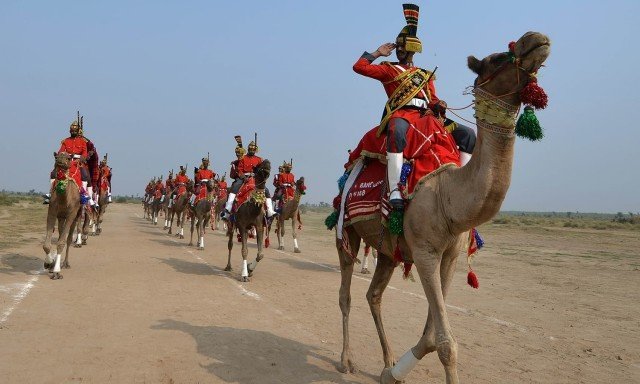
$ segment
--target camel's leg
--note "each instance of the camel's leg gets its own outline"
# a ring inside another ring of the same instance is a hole
[[[58,225],[59,229],[59,237],[57,243],[57,248],[55,264],[54,266],[52,279],[58,279],[62,277],[60,273],[60,259],[63,252],[67,244],[69,235],[72,234],[72,227],[76,222],[73,215],[77,215],[79,213],[77,211],[72,213],[67,213],[67,216],[59,219]]]
[[[204,250],[204,231],[206,227],[205,219],[203,218],[202,218],[198,220],[197,234],[198,236],[198,249],[203,250]]]
[[[435,343],[439,358],[444,367],[447,384],[458,384],[457,365],[457,344],[451,331],[444,301],[441,276],[441,255],[434,250],[428,251],[429,245],[425,244],[421,246],[417,244],[414,249],[414,261],[429,304],[429,311],[434,323],[436,337]],[[412,348],[403,355],[396,365],[390,370],[384,370],[381,379],[381,383],[392,382],[390,379],[401,380],[412,370],[422,356],[425,348]],[[428,333],[422,336],[421,340],[429,338]],[[428,341],[417,344],[428,346]],[[450,265],[449,269],[454,269]]]
[[[339,257],[341,272],[341,284],[339,292],[339,305],[342,313],[343,337],[343,348],[341,356],[341,361],[337,369],[343,373],[356,373],[358,369],[353,360],[349,340],[349,318],[351,299],[351,295],[350,290],[354,264],[354,260],[346,253],[342,247],[341,240],[336,240],[336,244]],[[355,253],[359,248],[360,238],[351,230],[351,248]],[[357,244],[352,239],[356,237]]]
[[[180,228],[179,235],[180,239],[184,239],[184,222],[186,219],[186,214],[187,208],[185,207],[181,213],[180,216]]]
[[[47,216],[47,220],[46,233],[45,240],[43,245],[43,249],[45,253],[45,258],[43,266],[44,269],[50,269],[55,261],[55,255],[52,251],[51,246],[52,235],[54,230],[56,221],[56,217],[54,212],[50,212]]]
[[[69,254],[71,246],[73,242],[73,234],[70,230],[69,233],[67,237],[66,245],[65,258],[63,262],[62,263],[61,268],[65,269],[69,269],[71,268],[68,258],[69,260]],[[74,226],[76,222],[79,224],[83,215],[81,213],[73,220],[74,224],[73,223]],[[80,233],[79,232],[78,237],[80,237]]]
[[[393,260],[389,257],[385,256],[381,258],[380,263],[376,268],[366,296],[378,333],[383,353],[383,357],[385,368],[389,368],[393,366],[394,362],[394,356],[387,339],[383,324],[381,312],[381,305],[382,295],[388,284],[393,274],[395,267]]]
[[[191,219],[190,228],[190,241],[188,245],[189,246],[193,246],[193,235],[195,224],[196,218],[195,213]]]
[[[278,238],[279,247],[278,248],[279,250],[283,250],[285,249],[284,244],[284,236],[285,232],[284,227],[284,219],[281,217],[276,218],[278,219],[276,231]]]
[[[258,249],[257,256],[254,262],[253,262],[248,265],[248,273],[249,277],[251,277],[256,267],[258,262],[264,257],[263,251],[264,237],[265,227],[261,224],[256,225],[257,249]]]
[[[443,296],[445,300],[455,273],[459,251],[458,245],[450,248],[444,253],[440,268],[441,283]],[[433,320],[433,316],[430,310],[428,316],[425,326],[422,337],[413,349],[414,354],[418,359],[422,359],[425,355],[436,350],[435,329]]]
[[[292,223],[292,231],[294,246],[294,253],[301,253],[301,252],[298,245],[297,235],[296,228],[296,223],[295,214],[291,221]]]
[[[172,209],[169,214],[168,230],[168,234],[172,234],[172,229],[173,221],[175,213]]]
[[[227,271],[232,271],[231,262],[230,262],[233,245],[234,229],[234,225],[230,223],[227,226],[228,246],[228,261],[227,265],[224,270]]]
[[[248,264],[247,263],[248,249],[247,245],[248,239],[248,232],[246,228],[240,226],[240,231],[242,238],[242,250],[241,252],[243,261],[242,262],[241,282],[249,282]]]

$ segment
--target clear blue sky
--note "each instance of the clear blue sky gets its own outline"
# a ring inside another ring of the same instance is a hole
[[[78,108],[85,117],[85,132],[96,144],[101,155],[108,151],[114,174],[114,194],[139,194],[148,180],[188,162],[191,169],[209,150],[215,172],[226,172],[233,157],[234,134],[241,134],[247,142],[257,130],[262,155],[277,164],[294,157],[294,174],[306,176],[309,202],[331,201],[337,189],[335,180],[341,175],[347,149],[355,146],[362,134],[377,123],[386,98],[379,82],[355,74],[350,67],[364,50],[372,51],[385,42],[392,41],[404,24],[400,1],[257,1],[253,2],[79,1],[2,1],[0,7],[0,190],[47,190],[53,151],[58,149]],[[539,1],[531,6],[511,1],[458,2],[422,0],[419,33],[425,47],[415,64],[427,68],[438,67],[437,93],[453,107],[471,102],[461,91],[474,80],[466,65],[466,55],[483,56],[506,49],[507,43],[532,29],[548,34],[552,40],[552,53],[540,75],[540,83],[550,96],[550,108],[537,114],[546,130],[546,138],[540,143],[517,142],[512,185],[502,209],[544,211],[640,211],[640,168],[638,119],[640,64],[637,39],[640,35],[640,1]]]

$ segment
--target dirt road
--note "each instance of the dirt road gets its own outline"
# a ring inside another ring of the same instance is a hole
[[[43,255],[40,240],[2,254],[0,268],[0,383],[375,383],[382,368],[382,354],[365,297],[369,276],[357,274],[352,289],[351,342],[361,373],[343,376],[335,367],[340,357],[342,336],[337,294],[340,279],[332,235],[321,227],[321,215],[308,216],[299,241],[303,254],[292,254],[292,241],[288,236],[284,252],[268,248],[250,283],[238,282],[241,261],[239,245],[233,249],[233,273],[222,272],[226,262],[226,241],[221,232],[207,232],[204,251],[199,251],[163,231],[142,218],[140,206],[112,204],[106,217],[102,236],[89,238],[89,245],[71,252],[72,269],[63,271],[64,280],[52,281],[41,271]],[[448,301],[451,324],[459,344],[459,372],[464,383],[571,383],[640,382],[640,237],[637,233],[535,228],[507,229],[489,225],[482,229],[487,245],[473,264],[480,278],[480,291],[467,286],[464,256],[459,259],[458,272]],[[420,284],[402,280],[398,270],[383,300],[385,323],[395,355],[399,356],[417,341],[426,319],[427,306]],[[407,378],[407,383],[443,382],[443,371],[436,356],[429,354]],[[250,247],[250,261],[255,257],[255,246]]]

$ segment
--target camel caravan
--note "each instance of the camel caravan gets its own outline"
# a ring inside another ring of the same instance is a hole
[[[458,347],[449,322],[445,301],[453,278],[459,253],[467,254],[467,283],[474,288],[479,288],[479,279],[471,267],[472,256],[484,243],[476,228],[497,214],[509,188],[513,162],[515,136],[538,141],[543,134],[533,110],[546,108],[547,96],[537,82],[536,74],[550,54],[550,39],[541,33],[527,32],[516,41],[507,44],[506,51],[491,54],[481,59],[469,55],[466,64],[476,77],[466,93],[472,96],[476,130],[449,118],[446,113],[456,111],[436,96],[435,71],[419,68],[413,64],[414,55],[422,51],[422,44],[416,35],[419,15],[418,5],[403,4],[406,24],[393,43],[384,43],[372,53],[365,52],[352,67],[357,74],[380,81],[388,97],[380,123],[366,132],[348,156],[333,204],[334,210],[324,223],[334,233],[340,271],[339,306],[342,316],[343,344],[338,370],[344,373],[358,372],[350,345],[349,318],[351,306],[351,281],[361,243],[365,244],[365,258],[361,273],[369,273],[368,256],[373,255],[373,276],[366,296],[379,337],[384,365],[380,377],[381,384],[401,383],[425,355],[435,351],[444,368],[447,384],[458,383],[457,362]],[[204,235],[208,228],[223,231],[227,240],[228,260],[224,271],[232,271],[231,259],[234,243],[240,242],[242,261],[240,281],[249,282],[269,245],[269,234],[273,226],[278,242],[278,250],[285,250],[285,227],[290,219],[293,251],[299,253],[298,231],[303,229],[299,205],[306,192],[305,177],[296,179],[292,172],[293,160],[283,162],[273,179],[274,195],[268,188],[272,162],[259,156],[256,133],[245,149],[241,136],[236,136],[235,159],[230,165],[230,184],[211,169],[209,153],[194,170],[193,180],[187,176],[187,165],[180,165],[177,176],[170,171],[166,180],[161,176],[152,178],[146,186],[143,201],[143,217],[156,227],[162,215],[166,232],[183,240],[185,222],[190,221],[190,246],[205,250]],[[87,149],[89,141],[82,134],[82,120],[79,116],[55,157],[55,168],[52,174],[45,251],[45,266],[55,279],[61,278],[60,268],[69,268],[69,250],[75,231],[80,246],[85,241],[87,228],[93,223],[100,234],[103,214],[110,200],[111,173],[104,157],[104,170],[97,173],[95,184],[90,185],[89,160],[97,152]],[[406,278],[412,278],[414,269],[428,301],[428,313],[423,333],[414,346],[398,359],[393,355],[381,316],[381,299],[397,266]],[[257,243],[256,258],[248,262],[248,242],[254,237]],[[59,234],[57,248],[52,251],[51,238],[57,218]],[[394,50],[398,61],[373,64],[377,58],[390,56]],[[60,260],[66,245],[65,260]],[[91,187],[99,189],[94,197]]]
[[[205,234],[209,225],[212,230],[218,230],[222,221],[222,229],[228,239],[228,261],[224,271],[232,271],[231,258],[233,246],[236,239],[242,246],[241,254],[243,259],[240,281],[247,282],[252,275],[258,263],[264,256],[263,249],[270,246],[269,235],[271,227],[274,223],[280,250],[284,249],[283,242],[285,220],[292,220],[294,252],[300,253],[297,235],[297,231],[302,229],[299,206],[306,189],[303,177],[297,180],[292,172],[293,158],[289,163],[285,161],[273,179],[275,190],[273,198],[267,185],[271,172],[271,162],[258,156],[257,133],[245,149],[241,136],[235,136],[236,145],[235,152],[236,158],[231,164],[229,176],[233,180],[229,186],[226,181],[226,171],[221,177],[210,169],[210,154],[203,158],[199,167],[194,167],[193,180],[187,176],[187,165],[179,167],[179,172],[174,179],[173,170],[169,172],[165,183],[162,176],[152,178],[146,186],[143,201],[143,217],[154,225],[158,225],[159,217],[164,216],[164,230],[183,240],[185,222],[190,222],[190,234],[188,246],[194,246],[194,233],[196,240],[195,247],[199,250],[205,250]],[[248,263],[248,241],[256,238],[258,251],[255,261]],[[175,234],[173,226],[175,220],[176,225]]]
[[[86,244],[91,227],[91,234],[98,236],[102,230],[102,223],[107,207],[111,202],[111,179],[112,169],[108,165],[108,153],[98,165],[98,154],[94,143],[84,136],[84,120],[78,111],[77,119],[70,124],[70,136],[62,141],[60,148],[54,155],[54,167],[51,172],[49,193],[44,195],[44,204],[48,204],[46,232],[43,248],[46,254],[44,268],[50,272],[52,279],[62,279],[61,269],[70,268],[69,253],[72,243],[77,249]],[[56,247],[52,248],[52,237],[56,227],[56,221],[59,234]],[[64,261],[61,262],[61,254],[66,249]]]

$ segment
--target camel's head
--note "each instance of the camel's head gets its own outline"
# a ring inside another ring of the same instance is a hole
[[[208,192],[212,192],[214,190],[216,182],[212,179],[211,179],[206,182],[206,187]]]
[[[261,163],[257,165],[254,169],[255,180],[256,186],[263,188],[265,183],[269,177],[271,169],[270,161],[266,159],[261,162]]]
[[[302,194],[304,195],[306,190],[305,182],[304,177],[300,177],[296,182],[296,190]]]
[[[192,192],[194,191],[194,181],[192,180],[188,180],[188,182],[186,184],[187,191]]]
[[[468,56],[468,67],[478,75],[474,85],[496,96],[505,96],[503,100],[513,105],[519,105],[521,101],[519,93],[527,84],[532,76],[534,76],[550,54],[550,38],[538,32],[527,32],[517,41],[509,45],[509,51],[505,52],[492,54],[480,60],[473,56]]]
[[[64,152],[60,152],[60,153],[55,154],[55,167],[59,169],[65,170],[69,169],[71,165],[72,155],[68,153]]]

